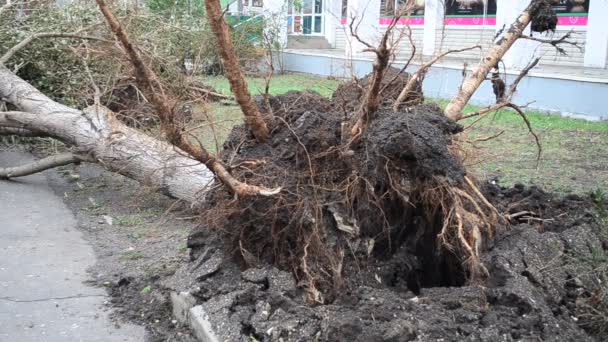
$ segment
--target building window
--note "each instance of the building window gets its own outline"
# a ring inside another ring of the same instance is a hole
[[[445,14],[449,17],[450,16],[458,17],[467,16],[495,16],[497,10],[496,0],[447,0],[445,4],[446,8]]]
[[[259,7],[259,8],[263,7],[263,0],[242,0],[242,3],[243,7]]]
[[[397,14],[401,12],[401,16],[423,16],[425,7],[425,0],[381,0],[380,11],[381,17],[393,17]],[[404,14],[405,8],[409,8],[410,12]]]

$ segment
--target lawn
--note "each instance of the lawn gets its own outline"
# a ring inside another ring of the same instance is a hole
[[[272,78],[270,86],[270,93],[274,95],[285,93],[292,90],[310,90],[315,91],[325,96],[330,97],[341,81],[324,78],[302,74],[296,74],[292,73],[290,74],[279,75]],[[206,77],[203,82],[213,87],[219,92],[225,94],[231,94],[229,84],[225,77],[221,76],[215,77]],[[265,88],[265,82],[263,78],[248,78],[249,90],[255,95],[262,94]]]
[[[518,182],[538,185],[548,190],[563,193],[585,193],[597,189],[608,190],[608,122],[591,122],[534,112],[527,113],[533,129],[539,137],[542,147],[541,159],[537,162],[537,148],[521,117],[510,111],[504,110],[487,116],[468,129],[458,138],[470,157],[466,159],[469,171],[481,178],[495,177],[502,185],[509,186]],[[338,85],[340,81],[300,74],[287,74],[274,77],[271,83],[271,93],[276,95],[292,90],[313,90],[329,97]],[[241,114],[239,108],[233,105],[210,104],[209,111],[217,123],[215,128],[218,138],[217,144],[207,128],[199,132],[203,139],[203,143],[213,149],[221,144],[233,125],[241,122]],[[211,77],[203,81],[225,94],[230,94],[228,82],[222,77]],[[252,94],[260,94],[264,90],[264,79],[251,77],[248,81]],[[464,112],[475,111],[478,107],[468,106]],[[478,141],[501,133],[505,131],[497,137],[487,141]],[[470,119],[463,122],[465,128],[474,120]],[[440,105],[445,105],[445,101],[438,101]]]

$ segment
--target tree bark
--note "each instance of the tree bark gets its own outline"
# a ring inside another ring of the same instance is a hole
[[[207,188],[215,182],[212,172],[203,164],[189,158],[185,152],[168,143],[159,140],[126,126],[116,119],[111,111],[101,106],[93,106],[82,111],[71,108],[53,101],[0,64],[0,96],[23,112],[6,112],[0,114],[0,127],[16,127],[52,137],[74,147],[77,153],[97,162],[110,170],[158,189],[165,194],[195,204],[202,202]]]
[[[530,23],[532,19],[542,5],[544,0],[533,0],[512,25],[505,34],[494,46],[490,51],[483,59],[473,72],[463,83],[457,94],[451,101],[445,109],[444,114],[453,120],[459,120],[463,115],[462,111],[474,93],[485,79],[492,68],[494,68],[505,54],[517,40],[521,37],[524,30]]]
[[[263,142],[267,140],[269,136],[269,130],[250,93],[238,60],[236,52],[221,7],[220,0],[205,0],[205,5],[209,22],[212,30],[216,38],[220,56],[225,70],[225,76],[229,81],[231,89],[245,117],[245,123],[251,130],[258,141]]]

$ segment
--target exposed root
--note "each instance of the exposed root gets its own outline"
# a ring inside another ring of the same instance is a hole
[[[428,210],[440,209],[443,219],[443,226],[437,236],[440,248],[450,252],[459,257],[469,280],[474,281],[482,279],[488,276],[488,271],[480,260],[480,254],[486,240],[492,239],[499,219],[496,208],[487,201],[471,180],[467,176],[464,184],[458,185],[449,184],[445,179],[436,177],[429,183],[422,185],[421,198]]]

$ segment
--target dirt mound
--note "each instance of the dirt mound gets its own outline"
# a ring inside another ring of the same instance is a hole
[[[589,261],[600,255],[608,256],[600,238],[606,232],[589,211],[594,205],[589,198],[562,198],[540,192],[537,188],[519,188],[503,189],[488,184],[487,191],[501,209],[543,202],[548,210],[541,220],[532,220],[528,223],[516,223],[497,237],[483,260],[491,275],[484,284],[474,284],[458,287],[442,287],[422,288],[418,295],[408,290],[400,273],[417,271],[407,270],[418,261],[413,249],[403,244],[389,259],[369,258],[356,265],[359,271],[344,279],[343,287],[330,305],[312,306],[305,303],[303,290],[291,274],[263,264],[243,270],[226,257],[214,274],[196,283],[196,295],[222,339],[238,340],[254,338],[259,341],[305,341],[313,339],[320,341],[504,341],[527,340],[558,341],[600,341],[602,337],[595,338],[584,330],[593,318],[588,313],[598,290],[597,268]],[[204,243],[210,234],[202,234],[197,241],[192,241],[190,247],[209,246],[217,242]],[[555,223],[552,231],[545,229],[545,222]],[[206,261],[196,260],[204,269]],[[580,224],[573,223],[582,218]]]
[[[376,115],[365,140],[346,149],[341,142],[341,127],[346,118],[335,97],[332,102],[315,93],[293,92],[258,102],[263,111],[274,114],[269,141],[259,145],[244,126],[236,127],[227,139],[221,157],[236,177],[249,183],[282,188],[281,194],[270,197],[235,198],[221,186],[210,191],[201,228],[192,234],[189,244],[194,262],[189,270],[196,296],[224,339],[237,340],[248,338],[267,341],[299,341],[315,339],[321,341],[375,341],[444,340],[448,341],[539,340],[593,341],[577,322],[589,322],[590,307],[600,299],[595,265],[579,262],[599,253],[604,254],[600,223],[589,213],[590,199],[570,197],[563,200],[534,188],[501,189],[490,184],[482,189],[501,212],[509,213],[510,229],[505,220],[491,219],[497,213],[483,208],[472,196],[484,197],[466,176],[462,163],[453,153],[452,138],[462,127],[448,120],[436,105],[420,105],[395,114],[385,106]],[[470,240],[466,247],[488,251],[465,258],[459,249]],[[476,277],[484,270],[486,278]]]
[[[318,94],[307,92],[291,92],[268,100],[274,117],[271,139],[266,143],[258,144],[243,126],[235,128],[225,142],[222,157],[228,165],[240,165],[252,160],[259,161],[255,167],[234,168],[233,174],[249,183],[282,188],[280,196],[234,199],[223,187],[210,192],[203,229],[211,229],[220,233],[228,249],[244,267],[271,265],[293,272],[300,287],[304,288],[310,301],[327,303],[333,301],[343,281],[343,275],[354,271],[356,264],[371,257],[388,258],[406,245],[411,245],[423,254],[413,253],[418,260],[410,267],[424,274],[409,283],[417,287],[416,280],[430,286],[440,281],[450,285],[450,281],[430,275],[437,267],[454,269],[459,276],[456,284],[462,284],[465,275],[457,262],[445,262],[445,258],[459,260],[448,253],[438,256],[423,247],[442,228],[439,220],[430,221],[417,206],[423,203],[417,184],[433,181],[437,177],[452,183],[462,182],[464,169],[458,160],[452,157],[448,149],[452,134],[459,132],[460,127],[446,119],[438,107],[430,105],[420,106],[408,113],[380,112],[370,132],[370,138],[350,152],[343,149],[341,143],[341,124],[345,119],[343,114],[332,109],[335,104]],[[404,271],[394,280],[408,285],[409,273]],[[268,112],[263,100],[259,99],[260,106]]]
[[[335,110],[341,111],[347,113],[353,112],[357,110],[361,104],[365,93],[369,86],[371,79],[371,74],[361,79],[340,84],[332,96],[332,100],[334,104]],[[381,94],[381,107],[390,108],[393,104],[402,90],[405,86],[409,78],[409,74],[406,72],[400,73],[400,70],[392,67],[385,72],[381,85],[381,89],[384,89]],[[404,101],[404,105],[411,106],[422,103],[424,101],[421,84],[416,87],[416,92],[407,97]]]

